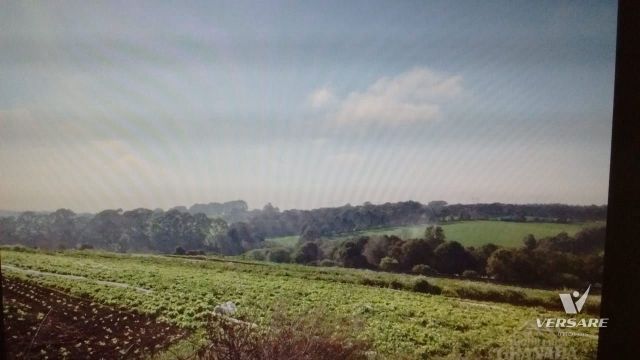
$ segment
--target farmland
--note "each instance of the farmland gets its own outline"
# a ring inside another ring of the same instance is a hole
[[[202,326],[204,317],[217,304],[230,300],[238,305],[238,316],[261,325],[269,324],[270,315],[276,308],[285,308],[290,315],[302,314],[321,309],[331,318],[354,318],[364,323],[364,330],[356,335],[373,341],[376,351],[387,359],[399,354],[407,354],[414,358],[465,354],[493,358],[499,352],[511,351],[522,336],[523,326],[534,323],[537,317],[556,317],[564,315],[544,305],[557,303],[557,292],[511,287],[451,279],[428,279],[443,290],[441,295],[418,293],[401,286],[390,289],[385,283],[405,284],[415,280],[415,276],[348,269],[328,269],[291,265],[231,261],[215,258],[183,258],[149,255],[118,255],[113,253],[72,251],[54,252],[16,251],[3,247],[2,254],[3,275],[15,283],[22,279],[41,286],[54,287],[75,297],[88,298],[104,306],[138,312],[187,331],[193,331]],[[572,349],[581,358],[595,356],[595,330],[585,330],[587,336],[565,337],[535,331],[534,340],[552,342],[554,347]],[[534,299],[531,306],[516,306],[503,301],[477,301],[473,294],[491,293],[495,297],[504,294],[518,294],[521,299]],[[593,295],[586,304],[593,307],[600,299]]]
[[[552,236],[562,232],[573,235],[585,227],[604,225],[604,222],[572,223],[565,224],[559,223],[523,222],[490,221],[461,221],[441,224],[440,225],[443,229],[448,240],[458,241],[465,246],[479,246],[489,243],[505,247],[516,247],[522,245],[522,238],[531,233],[537,238]],[[377,228],[343,234],[328,239],[341,240],[357,236],[394,235],[404,238],[418,238],[424,236],[424,232],[427,225],[410,225],[412,226]],[[283,246],[294,246],[298,240],[299,236],[287,236],[276,238],[268,239],[269,243]]]
[[[3,288],[5,336],[10,345],[7,350],[9,358],[36,357],[47,358],[80,358],[86,356],[97,358],[116,358],[126,356],[130,358],[144,357],[187,335],[186,331],[174,325],[156,321],[149,316],[127,311],[119,310],[44,287],[14,278],[4,278],[2,284]]]

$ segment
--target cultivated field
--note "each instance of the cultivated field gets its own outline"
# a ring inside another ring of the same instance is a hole
[[[552,236],[562,232],[573,235],[585,227],[604,225],[604,222],[577,223],[562,224],[558,223],[524,222],[490,221],[461,221],[441,224],[440,225],[443,229],[448,240],[455,240],[466,246],[479,246],[489,243],[505,247],[517,247],[522,245],[522,238],[531,233],[537,238]],[[395,235],[406,239],[423,237],[427,225],[412,225],[414,226],[394,227],[372,229],[345,234],[329,238],[335,240],[347,239],[356,236]],[[285,246],[294,246],[298,241],[299,236],[287,236],[277,238],[267,239],[270,243]]]
[[[408,275],[377,273],[363,270],[314,268],[305,266],[229,261],[213,258],[184,258],[148,255],[119,255],[110,253],[71,251],[51,253],[13,250],[2,248],[2,275],[8,279],[5,303],[17,297],[15,288],[23,293],[36,283],[40,286],[56,288],[73,296],[93,300],[88,306],[105,306],[112,311],[134,311],[153,319],[155,326],[178,326],[161,339],[164,345],[190,331],[195,334],[214,305],[233,300],[238,306],[238,316],[260,325],[266,325],[274,309],[283,308],[292,315],[321,310],[329,317],[337,319],[348,318],[363,322],[363,331],[355,336],[373,340],[377,353],[383,358],[396,358],[402,353],[414,358],[445,356],[458,357],[463,354],[485,358],[495,358],[523,350],[519,342],[524,338],[534,341],[531,346],[562,349],[563,353],[580,358],[595,357],[596,332],[592,330],[581,331],[583,336],[559,337],[555,334],[531,329],[537,317],[557,317],[566,315],[552,309],[560,306],[556,291],[536,290],[449,279],[428,279],[443,289],[440,295],[418,293],[409,286],[417,277]],[[24,339],[32,339],[32,334],[19,333],[15,339],[8,338],[8,346],[24,346]],[[129,339],[120,324],[108,328],[119,334],[116,341],[136,341],[136,337]],[[26,307],[19,310],[21,314],[39,318],[45,309],[30,309]],[[598,296],[590,296],[587,304],[594,312],[599,301]],[[58,302],[49,301],[46,306],[57,312],[65,308]],[[143,351],[138,345],[129,348],[120,346],[116,351]],[[57,316],[52,318],[66,326],[70,317]],[[17,315],[18,309],[10,306],[7,311]],[[494,301],[473,300],[483,296]],[[99,327],[98,316],[90,321]],[[517,306],[506,302],[532,304]],[[33,287],[34,291],[43,292],[40,287]],[[124,313],[114,313],[120,319]]]

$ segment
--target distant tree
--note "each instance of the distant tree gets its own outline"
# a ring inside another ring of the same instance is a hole
[[[176,248],[174,254],[177,255],[185,255],[186,253],[185,249],[179,246],[177,247]]]
[[[227,234],[231,241],[235,243],[239,243],[242,249],[246,251],[258,247],[265,240],[257,236],[254,236],[249,225],[244,222],[237,222],[230,226]]]
[[[84,228],[81,233],[82,239],[98,248],[114,251],[122,252],[127,250],[128,244],[122,241],[124,232],[124,219],[122,215],[122,208],[115,210],[104,210],[95,215]],[[171,246],[167,251],[174,250]]]
[[[530,251],[535,249],[537,245],[537,241],[534,236],[535,235],[530,234],[526,236],[525,236],[523,240],[524,247],[525,249]]]
[[[487,258],[495,251],[500,248],[498,246],[492,243],[486,243],[488,244],[484,244],[477,249],[482,253],[485,258]]]
[[[334,251],[335,253],[334,258],[340,262],[346,267],[357,268],[366,268],[370,267],[365,256],[362,253],[365,246],[369,239],[366,237],[362,237],[355,240],[348,240],[339,245]]]
[[[307,242],[298,247],[298,248],[294,253],[293,258],[296,263],[302,264],[306,264],[315,261],[319,260],[322,256],[321,251],[316,243],[312,242]]]
[[[472,257],[475,265],[474,270],[484,275],[486,272],[487,261],[491,254],[499,248],[498,246],[491,243],[481,245],[479,248],[468,248],[468,251]]]
[[[230,242],[227,236],[229,229],[227,222],[221,218],[214,218],[210,220],[208,232],[205,238],[205,246],[207,249],[216,251],[221,253],[226,254],[226,252],[222,250],[228,247],[228,242]],[[242,251],[240,243],[238,244],[238,251]]]
[[[49,247],[49,243],[47,239],[47,216],[43,214],[38,214],[31,211],[27,211],[20,214],[16,220],[15,227],[15,236],[20,243],[27,246],[38,247]]]
[[[368,239],[363,250],[363,254],[369,264],[373,267],[378,267],[380,262],[383,257],[389,256],[397,258],[397,259],[402,257],[402,246],[404,242],[402,239],[396,236],[383,235],[381,236],[375,236]]]
[[[151,241],[155,249],[161,252],[168,253],[172,252],[177,246],[184,246],[183,241],[182,243],[185,227],[185,218],[188,213],[184,213],[174,209],[161,214],[161,215],[154,217],[151,226]]]
[[[127,236],[130,249],[136,251],[148,251],[153,249],[151,242],[151,220],[153,213],[151,210],[142,208],[131,210],[123,213],[124,223],[124,232]]]
[[[492,253],[492,254],[487,261],[486,273],[490,276],[496,279],[505,281],[512,280],[512,271],[513,265],[515,261],[515,250],[511,249],[499,249]]]
[[[448,274],[459,274],[465,270],[473,267],[471,255],[469,254],[461,244],[455,241],[446,241],[438,246],[434,251],[436,269],[440,272]]]
[[[444,231],[440,226],[435,226],[431,225],[426,228],[425,233],[425,239],[431,248],[434,249],[446,241]]]
[[[433,251],[427,240],[421,239],[412,239],[406,241],[402,246],[402,257],[400,261],[401,268],[405,271],[410,271],[415,265],[431,263],[433,260]]]
[[[542,262],[543,259],[531,253],[527,253],[517,249],[499,249],[494,252],[487,261],[487,274],[499,280],[528,284],[538,281],[545,281],[540,279],[538,270],[541,266],[547,274],[554,271]]]
[[[321,236],[320,231],[319,231],[313,226],[305,226],[303,229],[301,236],[300,234],[299,242],[302,243],[311,241],[315,241],[319,240]]]
[[[2,217],[0,220],[0,244],[18,244],[18,239],[16,233],[16,219],[12,217]]]
[[[588,227],[578,232],[575,236],[574,245],[571,252],[578,254],[589,254],[598,253],[603,251],[606,237],[606,226],[600,226],[598,227]]]
[[[59,209],[54,212],[47,215],[47,221],[48,225],[47,234],[47,238],[50,243],[50,247],[56,246],[58,247],[74,247],[76,243],[77,232],[75,220],[75,214],[73,211],[66,209]]]

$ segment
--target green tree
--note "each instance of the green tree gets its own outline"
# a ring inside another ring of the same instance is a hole
[[[413,239],[405,241],[402,247],[402,257],[400,260],[401,268],[406,271],[411,270],[415,265],[422,264],[427,264],[433,262],[433,250],[427,241],[423,239]]]
[[[305,264],[315,261],[319,260],[322,256],[321,251],[316,243],[312,242],[307,242],[298,247],[294,254],[293,258],[296,263]]]
[[[446,238],[445,237],[444,230],[439,226],[435,226],[431,225],[426,228],[425,233],[425,239],[432,249],[434,249],[440,245],[445,242]]]
[[[537,245],[537,241],[534,236],[533,234],[529,234],[523,238],[523,242],[524,246],[525,249],[530,251],[535,249]]]
[[[459,274],[465,270],[472,267],[472,260],[470,255],[461,244],[455,241],[446,241],[438,246],[434,251],[436,269],[442,273],[451,274]]]

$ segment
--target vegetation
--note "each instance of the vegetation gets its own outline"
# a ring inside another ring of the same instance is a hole
[[[553,236],[565,231],[571,237],[584,228],[604,226],[604,221],[562,223],[546,222],[522,222],[495,220],[473,220],[471,221],[451,221],[438,224],[446,234],[447,238],[458,242],[465,246],[480,246],[490,243],[504,247],[519,247],[522,243],[522,238],[530,234],[538,238]],[[329,241],[343,241],[354,237],[365,236],[371,237],[384,235],[395,236],[405,239],[409,239],[422,237],[427,225],[413,225],[394,227],[375,228],[347,233],[329,237],[322,238]],[[294,247],[299,242],[299,236],[293,235],[266,239],[266,245]]]
[[[353,237],[354,233],[383,228],[465,220],[498,220],[502,223],[512,222],[543,221],[565,224],[604,220],[607,206],[534,205],[484,204],[460,205],[449,205],[439,200],[426,205],[412,201],[375,205],[368,203],[358,206],[347,205],[339,207],[308,210],[290,210],[282,211],[268,203],[262,210],[249,210],[245,201],[236,201],[223,204],[197,204],[189,208],[176,206],[168,211],[141,208],[128,211],[110,209],[94,214],[77,214],[67,209],[60,209],[50,213],[23,212],[18,215],[0,218],[0,244],[16,244],[53,249],[60,248],[75,248],[84,245],[115,252],[152,252],[171,253],[178,247],[188,250],[202,250],[229,255],[239,254],[252,249],[265,247],[264,238],[283,236],[295,236],[299,242],[312,242],[327,237],[346,236]],[[464,230],[464,225],[458,223],[456,228],[446,229],[451,240],[456,240],[466,246],[473,245],[460,240],[470,238],[465,233],[478,232],[474,224],[471,229]],[[507,231],[501,236],[512,241],[529,233],[539,237],[558,233],[554,227],[545,225],[545,233],[520,229],[520,235]],[[498,231],[479,231],[491,237],[473,244],[479,245],[488,241],[501,245],[500,236],[494,236],[509,227],[504,227]],[[569,233],[572,229],[563,229]]]
[[[360,359],[365,360],[370,359],[371,343],[360,339],[353,339],[353,334],[357,333],[358,327],[347,321],[342,321],[337,324],[328,322],[326,313],[316,312],[292,319],[281,313],[275,312],[269,327],[258,327],[249,322],[232,321],[223,317],[215,316],[210,316],[205,327],[205,345],[201,346],[197,353],[199,359],[208,360],[258,360],[291,359],[321,360],[332,359],[355,360]]]
[[[422,238],[406,239],[388,235],[369,237],[363,236],[338,243],[332,249],[329,256],[337,263],[349,268],[376,269],[389,272],[401,272],[426,275],[434,275],[461,276],[471,278],[485,278],[522,285],[531,285],[551,287],[585,287],[589,284],[597,284],[601,282],[605,233],[605,227],[585,228],[573,236],[563,233],[538,240],[530,234],[521,239],[521,248],[502,248],[493,244],[486,244],[477,248],[462,246],[459,242],[447,240],[442,228],[435,226],[428,226]],[[299,248],[305,247],[310,243],[303,243]]]
[[[371,343],[374,351],[384,357],[397,354],[407,354],[411,357],[429,357],[456,354],[494,358],[499,349],[505,349],[522,336],[520,330],[524,325],[535,322],[535,317],[557,317],[565,314],[544,308],[554,308],[561,312],[556,291],[538,290],[459,280],[375,272],[364,270],[239,261],[212,257],[172,257],[148,255],[120,255],[106,252],[69,250],[56,252],[20,251],[5,247],[2,251],[3,276],[23,278],[93,299],[104,304],[134,309],[143,313],[157,315],[163,320],[190,329],[204,329],[213,306],[231,300],[238,306],[237,317],[265,327],[272,323],[274,311],[284,308],[291,319],[321,309],[326,310],[326,321],[339,325],[342,319],[355,319],[362,323],[362,330],[354,334],[358,339]],[[597,340],[589,337],[559,337],[548,335],[557,345],[577,349],[579,357],[593,356]],[[590,296],[583,311],[596,312],[598,296]],[[34,275],[17,269],[29,269],[58,275]],[[471,300],[479,297],[487,297],[488,302]],[[68,278],[61,275],[81,276],[86,279]],[[584,329],[587,334],[595,334],[595,329]],[[129,287],[109,285],[113,283],[125,284]],[[578,318],[590,316],[582,313]]]

